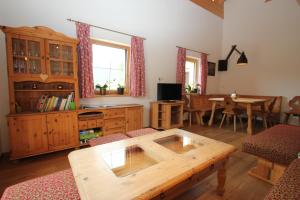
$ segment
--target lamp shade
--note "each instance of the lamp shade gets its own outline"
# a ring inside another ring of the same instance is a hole
[[[244,65],[248,64],[248,61],[246,56],[244,52],[242,52],[237,62],[237,65]]]

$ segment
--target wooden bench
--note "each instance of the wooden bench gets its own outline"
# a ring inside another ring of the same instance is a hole
[[[209,95],[204,95],[194,94],[190,94],[190,100],[189,109],[186,109],[186,112],[190,112],[190,116],[193,114],[191,113],[195,113],[195,115],[197,123],[198,124],[204,125],[203,118],[204,115],[212,110],[212,104],[210,100],[209,102],[209,98],[225,97],[224,96],[226,95],[213,95],[215,94]],[[216,106],[216,110],[219,110],[225,108],[221,105]],[[191,116],[190,119],[191,121]]]

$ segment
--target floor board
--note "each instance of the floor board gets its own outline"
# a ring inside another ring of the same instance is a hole
[[[217,184],[216,174],[211,175],[190,190],[181,195],[176,199],[193,200],[217,200],[221,199],[240,200],[240,199],[247,200],[259,200],[264,198],[271,187],[271,185],[263,182],[248,175],[247,171],[255,165],[256,157],[241,152],[241,144],[246,135],[246,132],[238,132],[234,133],[232,127],[222,128],[223,129],[216,128],[200,127],[196,125],[185,129],[191,132],[234,145],[238,149],[231,157],[228,164],[226,184],[225,187],[226,191],[223,197],[218,196],[215,191]],[[24,159],[17,162],[12,162],[5,158],[0,159],[0,195],[1,197],[5,188],[11,185],[27,180],[52,173],[58,171],[69,168],[70,166],[68,162],[67,155],[71,150],[58,152]]]

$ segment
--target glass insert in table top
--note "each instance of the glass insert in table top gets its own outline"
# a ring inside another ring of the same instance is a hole
[[[110,152],[104,153],[102,156],[106,163],[109,167],[114,173],[117,177],[123,177],[132,174],[149,167],[159,162],[150,157],[151,156],[140,147],[136,145],[133,145],[135,146],[126,147],[114,150]]]
[[[173,135],[161,138],[160,138],[153,141],[165,147],[166,148],[171,150],[179,154],[181,154],[189,151],[196,148],[195,143],[192,138],[186,136],[177,135]],[[197,144],[200,145],[202,144]]]

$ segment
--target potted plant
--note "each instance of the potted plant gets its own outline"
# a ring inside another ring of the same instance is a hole
[[[105,83],[101,88],[100,86],[100,95],[106,95],[106,91],[108,87],[109,86]]]
[[[186,89],[186,93],[189,93],[187,94],[191,93],[192,89],[191,85],[187,85],[185,89]]]
[[[96,84],[95,89],[95,93],[99,95],[100,94],[101,86],[100,84]]]
[[[95,89],[96,89],[96,93],[102,95],[106,95],[106,91],[108,86],[106,83],[102,86],[100,84],[96,84]]]
[[[124,86],[120,84],[119,85],[118,83],[117,94],[122,95],[124,94]]]

